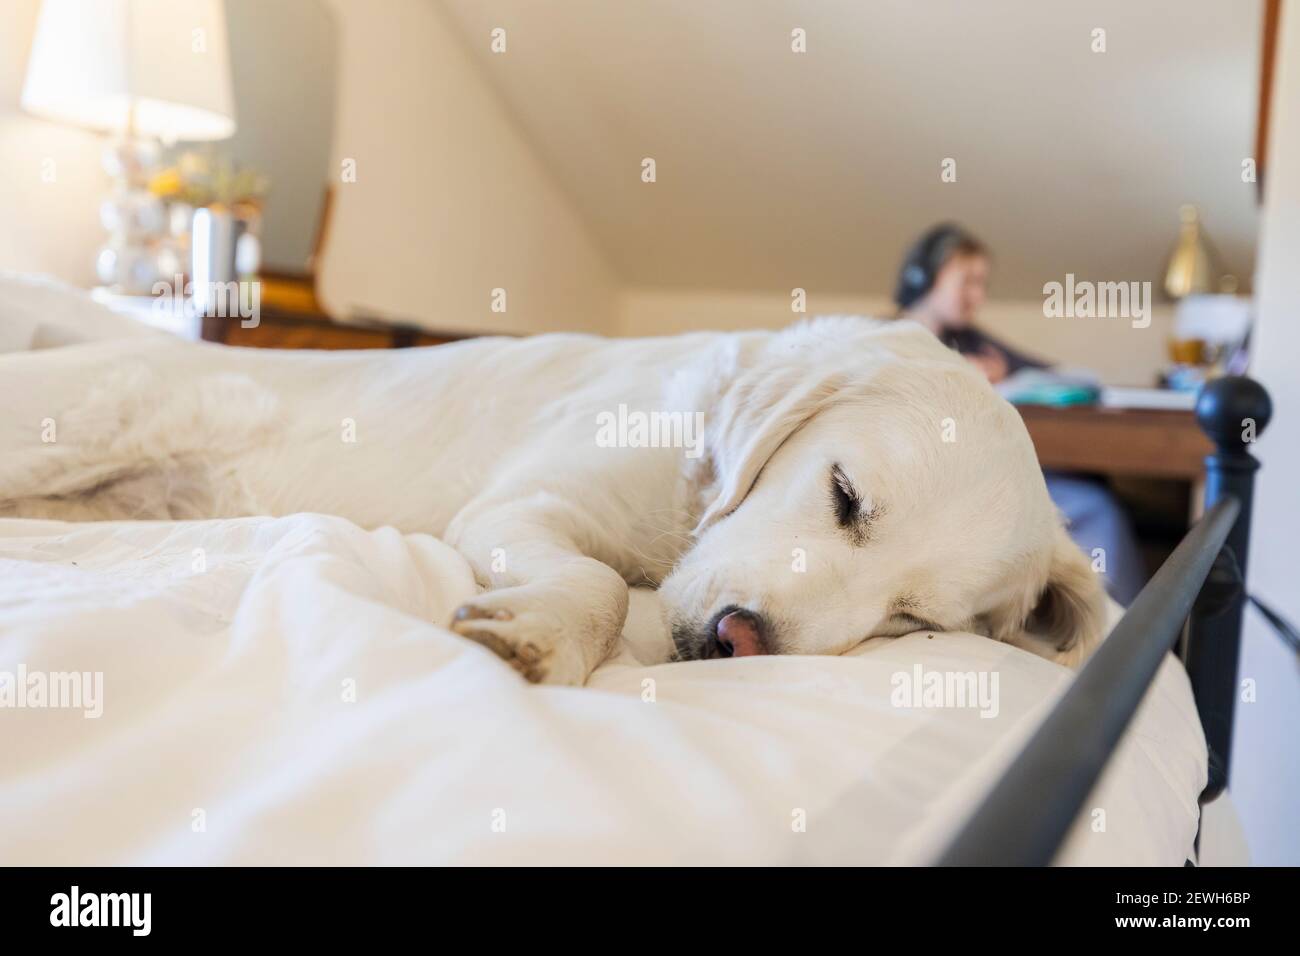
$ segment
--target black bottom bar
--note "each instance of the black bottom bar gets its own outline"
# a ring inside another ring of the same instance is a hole
[[[939,939],[958,939],[987,948],[1008,941],[1070,941],[1102,935],[1175,939],[1193,932],[1230,946],[1251,930],[1272,930],[1272,939],[1291,922],[1291,872],[1254,870],[1014,870],[987,877],[958,869],[855,872],[832,870],[551,871],[423,870],[84,870],[0,871],[0,923],[9,952],[29,952],[11,944],[91,944],[151,939],[166,944],[195,941],[206,945],[290,939],[298,952],[317,942],[338,953],[343,946],[404,938],[426,948],[499,945],[514,934],[527,934],[532,945],[642,940],[665,946],[689,945],[725,933],[730,945],[780,926],[823,939],[839,924],[861,941],[925,947]],[[53,927],[54,898],[70,896],[74,885],[83,904],[87,894],[149,893],[149,936],[135,936],[131,926]],[[681,906],[696,911],[684,920],[670,912]]]

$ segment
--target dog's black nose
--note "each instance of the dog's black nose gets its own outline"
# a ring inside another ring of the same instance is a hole
[[[716,617],[712,631],[708,637],[708,658],[753,656],[768,654],[763,639],[763,620],[759,614],[742,608],[727,608]]]

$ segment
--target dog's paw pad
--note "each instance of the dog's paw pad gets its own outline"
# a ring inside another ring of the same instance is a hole
[[[528,643],[516,646],[501,636],[488,631],[476,630],[468,630],[457,632],[490,650],[511,665],[519,674],[532,683],[542,683],[546,676],[542,652],[535,645]]]
[[[473,605],[464,605],[455,612],[450,628],[457,634],[483,646],[505,661],[530,682],[542,683],[547,675],[546,660],[549,656],[539,645],[514,634],[518,624],[510,611],[503,609],[491,609]]]
[[[539,648],[534,644],[526,642],[515,648],[515,658],[524,665],[531,667],[539,664],[544,656]]]

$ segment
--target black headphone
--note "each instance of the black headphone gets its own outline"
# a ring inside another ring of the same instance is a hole
[[[896,303],[900,309],[907,309],[926,294],[932,286],[938,273],[957,246],[974,241],[970,234],[956,224],[944,223],[931,228],[911,247],[902,265],[894,297]]]

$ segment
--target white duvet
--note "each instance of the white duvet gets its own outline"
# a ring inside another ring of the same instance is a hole
[[[1019,650],[970,635],[936,634],[874,641],[843,658],[758,658],[641,666],[665,641],[653,594],[636,594],[625,648],[582,689],[529,686],[495,656],[440,626],[474,589],[468,566],[434,537],[362,530],[338,518],[301,515],[185,523],[68,524],[0,520],[0,679],[10,691],[0,712],[0,864],[926,863],[942,847],[1069,680],[1071,672]],[[1205,747],[1186,677],[1171,658],[1069,840],[1062,863],[1179,865],[1190,854],[1205,777]],[[981,717],[979,708],[895,707],[899,683],[917,667],[998,675],[997,716]],[[35,707],[31,687],[57,673],[90,673],[94,707]]]

